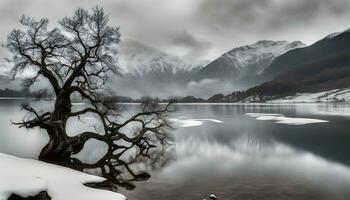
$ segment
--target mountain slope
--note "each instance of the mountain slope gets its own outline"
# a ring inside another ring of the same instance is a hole
[[[275,76],[272,80],[255,87],[249,89],[243,92],[235,92],[229,95],[213,99],[216,101],[266,101],[274,99],[282,98],[286,96],[292,96],[298,93],[313,93],[336,89],[340,89],[350,87],[350,31],[348,30],[341,33],[332,34],[326,37],[312,45],[307,47],[293,50],[286,53],[278,57],[262,74],[266,77]]]
[[[282,73],[291,70],[299,68],[306,67],[315,63],[320,64],[324,61],[326,62],[331,59],[336,59],[336,57],[346,54],[350,51],[350,44],[349,46],[350,38],[350,29],[340,33],[333,33],[313,44],[305,48],[298,49],[292,50],[282,55],[275,59],[273,63],[262,73],[262,76],[268,78],[273,78]]]
[[[223,78],[235,80],[243,79],[243,78],[256,76],[262,73],[273,61],[277,57],[286,52],[296,48],[304,47],[305,45],[299,41],[292,42],[292,43],[285,41],[275,41],[263,40],[250,45],[242,46],[231,50],[221,56],[200,70],[200,74],[204,77],[217,78]]]
[[[319,102],[349,102],[350,100],[350,88],[344,88],[342,89],[335,89],[333,90],[314,93],[297,93],[296,95],[292,96],[288,96],[278,99],[270,101],[268,102],[275,103],[298,103]]]

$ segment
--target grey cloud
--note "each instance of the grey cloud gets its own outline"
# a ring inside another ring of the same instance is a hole
[[[307,43],[311,43],[332,32],[340,31],[349,27],[350,11],[350,0],[190,0],[178,0],[174,1],[156,0],[102,0],[59,0],[0,0],[0,23],[2,27],[0,34],[0,40],[4,41],[8,32],[13,28],[18,27],[17,21],[22,14],[30,14],[37,18],[48,17],[53,25],[59,19],[66,15],[70,15],[78,7],[90,8],[97,5],[102,6],[110,16],[110,20],[113,25],[121,26],[122,39],[133,39],[171,54],[182,55],[185,47],[188,56],[197,57],[203,59],[213,59],[236,46],[252,43],[262,39],[283,40],[300,40]]]
[[[213,60],[225,52],[237,46],[253,43],[262,39],[295,41],[299,40],[309,44],[330,33],[344,30],[350,27],[350,0],[344,0],[141,0],[51,0],[0,0],[0,42],[6,41],[6,35],[14,28],[19,27],[18,20],[22,14],[29,14],[36,18],[47,17],[53,25],[57,25],[56,21],[67,15],[71,15],[77,7],[90,8],[98,5],[104,8],[109,15],[111,25],[120,26],[122,37],[121,51],[131,52],[137,54],[147,54],[158,50],[170,54],[209,60]],[[236,85],[218,80],[203,80],[195,82],[184,83],[184,85],[168,84],[162,89],[163,85],[155,85],[148,81],[142,81],[138,83],[133,83],[133,89],[129,88],[130,82],[121,83],[121,88],[127,88],[131,96],[145,92],[163,96],[168,91],[172,91],[174,95],[193,94],[197,96],[205,96],[213,93],[218,90],[233,91]],[[142,47],[129,40],[135,40],[144,43],[146,47]],[[0,48],[0,58],[7,54]],[[1,74],[6,72],[0,70]]]
[[[269,0],[222,0],[218,1],[212,0],[204,0],[198,7],[197,13],[199,20],[203,20],[203,22],[216,31],[225,31],[231,27],[242,28],[246,28],[253,25],[257,24],[261,16],[266,10],[271,5]]]
[[[172,40],[173,44],[176,45],[182,46],[188,48],[189,52],[188,51],[187,57],[196,57],[205,53],[211,47],[211,43],[210,42],[205,40],[201,40],[196,38],[188,32],[186,31],[184,31],[174,36],[174,37]]]
[[[330,19],[336,20],[340,17],[350,17],[346,10],[350,9],[349,1],[345,0],[306,0],[297,0],[293,1],[287,1],[281,5],[277,4],[279,7],[279,9],[271,10],[271,15],[266,18],[265,25],[268,28],[273,28],[273,30],[277,30],[281,28],[287,27],[291,25],[296,26],[314,25],[316,23],[322,23],[322,20],[327,20]],[[326,21],[323,22],[327,23]]]
[[[211,27],[214,31],[226,31],[233,27],[246,30],[256,30],[262,27],[265,31],[270,30],[276,31],[276,29],[298,25],[306,26],[309,22],[311,26],[315,22],[324,18],[334,17],[338,17],[349,14],[345,12],[350,8],[350,2],[347,0],[295,0],[291,1],[275,0],[222,0],[218,1],[212,0],[204,0],[199,6],[197,12],[200,20],[202,20]]]

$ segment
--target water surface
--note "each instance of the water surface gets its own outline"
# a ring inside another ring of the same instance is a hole
[[[209,194],[214,193],[220,199],[345,199],[350,199],[350,111],[350,105],[344,104],[236,104],[196,105],[178,105],[178,111],[169,116],[179,128],[174,131],[175,139],[175,144],[173,148],[174,158],[163,169],[151,172],[152,176],[149,181],[136,183],[136,189],[130,191],[122,190],[129,200],[187,199],[191,200],[207,198]],[[47,140],[46,134],[39,130],[20,130],[10,124],[9,120],[21,119],[25,113],[19,111],[19,102],[6,100],[0,100],[0,118],[3,128],[0,132],[0,151],[26,157],[35,157]],[[277,120],[260,120],[250,114],[273,115],[281,116],[291,119],[313,119],[308,123],[281,123]],[[88,160],[102,152],[103,148],[93,144],[91,149],[80,156]],[[73,132],[81,127],[72,126]],[[136,105],[128,105],[132,111]]]

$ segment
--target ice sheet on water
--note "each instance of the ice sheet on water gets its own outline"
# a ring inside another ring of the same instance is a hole
[[[175,125],[175,126],[182,127],[192,127],[204,125],[202,124],[207,121],[215,123],[223,123],[225,122],[215,119],[200,119],[184,117],[180,117],[176,118],[171,118],[170,121],[176,124]]]
[[[325,120],[309,118],[297,118],[287,117],[281,114],[262,113],[247,113],[245,114],[256,119],[257,120],[276,121],[274,122],[279,124],[296,125],[302,125],[318,123],[326,123],[330,121]]]

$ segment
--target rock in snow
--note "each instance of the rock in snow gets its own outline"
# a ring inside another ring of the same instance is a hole
[[[217,199],[217,198],[215,194],[211,194],[210,193],[209,198],[215,200],[213,199]]]
[[[92,182],[100,182],[106,179],[63,167],[35,160],[20,158],[6,154],[0,153],[0,200],[7,200],[12,194],[16,194],[22,197],[34,196],[43,191],[47,191],[52,200],[72,200],[76,199],[91,200],[101,199],[106,200],[126,200],[125,196],[121,194],[105,190],[101,190],[88,187],[82,184]]]

